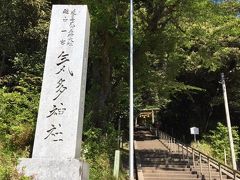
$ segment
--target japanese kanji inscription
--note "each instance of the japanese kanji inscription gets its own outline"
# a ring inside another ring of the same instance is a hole
[[[57,156],[61,158],[80,158],[81,140],[84,108],[87,65],[90,21],[88,13],[87,6],[70,6],[72,5],[61,6],[55,5],[52,10],[52,12],[47,51],[45,63],[44,73],[41,96],[35,138],[33,153],[33,157],[45,157],[49,158]]]

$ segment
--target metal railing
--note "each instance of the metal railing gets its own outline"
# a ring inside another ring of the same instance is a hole
[[[213,179],[212,176],[213,169],[217,170],[218,173],[219,171],[219,176],[220,180],[221,180],[223,179],[223,175],[225,175],[229,178],[231,178],[234,180],[240,180],[240,172],[231,168],[207,155],[192,147],[185,145],[182,143],[177,142],[176,139],[165,133],[161,131],[158,131],[157,133],[160,141],[164,144],[169,151],[170,152],[180,152],[182,156],[183,160],[189,159],[188,160],[189,165],[190,163],[190,156],[192,159],[192,163],[193,169],[199,171],[200,169],[200,173],[199,175],[203,178],[201,179],[205,179],[206,173],[205,175],[202,168],[207,167],[208,178],[206,179]]]

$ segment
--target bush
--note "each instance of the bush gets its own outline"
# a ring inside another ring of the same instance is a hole
[[[22,151],[22,152],[18,154],[11,151],[5,148],[0,144],[0,179],[3,180],[29,180],[30,178],[25,177],[19,174],[16,169],[17,163],[18,156],[19,157],[28,156],[28,151]]]
[[[232,165],[231,160],[230,146],[228,132],[228,128],[219,122],[217,125],[216,130],[212,130],[209,135],[205,137],[206,141],[210,144],[213,150],[213,156],[217,158],[223,162],[224,162],[224,149],[225,149],[227,156],[227,163]],[[238,133],[237,127],[232,127],[232,132],[233,136],[234,146],[236,157],[236,159],[239,159],[240,147],[240,137]]]
[[[214,157],[213,156],[213,150],[210,144],[209,144],[205,141],[203,140],[198,143],[192,143],[191,147],[192,145],[192,147],[197,149],[201,152],[202,152],[207,155],[210,156]]]
[[[33,140],[33,134],[37,115],[38,103],[38,95],[28,94],[22,94],[18,92],[5,92],[4,88],[0,90],[0,179],[7,180],[28,179],[21,176],[17,173],[16,167],[17,163],[17,159],[21,157],[28,157]]]
[[[204,139],[199,143],[197,144],[195,143],[191,145],[196,148],[202,152],[215,158],[221,162],[224,163],[224,150],[226,151],[227,159],[226,157],[227,163],[228,165],[232,165],[230,149],[230,146],[228,132],[228,128],[221,123],[219,122],[215,130],[210,131],[209,135],[204,136]],[[236,159],[240,159],[240,137],[238,132],[237,127],[232,127],[232,131],[234,143],[234,147],[235,151]]]
[[[96,128],[89,129],[89,130],[84,133],[84,141],[82,151],[82,158],[86,160],[89,163],[90,167],[90,179],[92,180],[107,179],[109,180],[114,179],[112,175],[113,163],[114,157],[114,153],[117,147],[117,134],[115,130],[113,129],[111,125],[110,126],[109,124],[108,129],[106,134],[103,133],[103,130]]]
[[[14,150],[21,149],[25,149],[26,146],[30,146],[33,141],[33,133],[37,117],[38,101],[38,95],[26,94],[21,94],[17,92],[6,93],[4,90],[0,89],[0,142],[5,146]]]

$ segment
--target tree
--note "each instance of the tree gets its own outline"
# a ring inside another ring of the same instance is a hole
[[[223,72],[227,74],[228,80],[227,84],[229,91],[230,109],[237,109],[238,103],[236,88],[238,90],[238,78],[239,50],[239,46],[236,42],[239,38],[238,34],[240,29],[236,27],[240,20],[237,16],[239,6],[239,2],[235,1],[227,1],[221,4],[215,4],[210,1],[196,1],[184,4],[182,11],[180,11],[177,17],[178,21],[174,21],[173,24],[180,35],[180,40],[177,44],[175,50],[171,52],[171,58],[178,57],[182,58],[182,63],[176,77],[176,81],[186,84],[182,88],[171,92],[171,99],[172,101],[167,107],[168,114],[176,114],[176,118],[169,121],[175,120],[184,126],[186,123],[185,130],[189,129],[189,126],[199,126],[202,131],[205,132],[215,127],[218,121],[224,117],[222,93],[220,84],[218,83],[220,79],[220,73]],[[189,110],[187,113],[185,110],[186,104],[181,103],[187,100],[188,98],[187,106]],[[168,125],[172,122],[167,122],[170,118],[170,116],[164,120]],[[186,85],[198,88],[198,89],[191,88],[185,89]],[[237,125],[237,119],[233,118],[232,122]],[[232,111],[233,117],[236,117],[237,112]],[[168,116],[166,112],[164,117]],[[235,92],[231,91],[235,88]],[[189,137],[188,133],[184,133]]]

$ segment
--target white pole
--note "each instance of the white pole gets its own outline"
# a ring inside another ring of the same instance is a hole
[[[234,147],[232,133],[231,124],[229,112],[228,102],[226,88],[224,76],[224,73],[221,73],[221,80],[223,91],[224,100],[225,108],[226,117],[227,121],[228,131],[229,136],[230,146],[232,161],[233,169],[236,170],[237,170],[236,165],[236,160],[235,156]]]
[[[130,143],[129,148],[129,161],[130,173],[129,171],[130,176],[130,180],[134,180],[134,147],[133,143],[134,139],[134,110],[133,105],[134,107],[133,100],[133,0],[130,0],[130,110],[129,133],[129,139]]]

